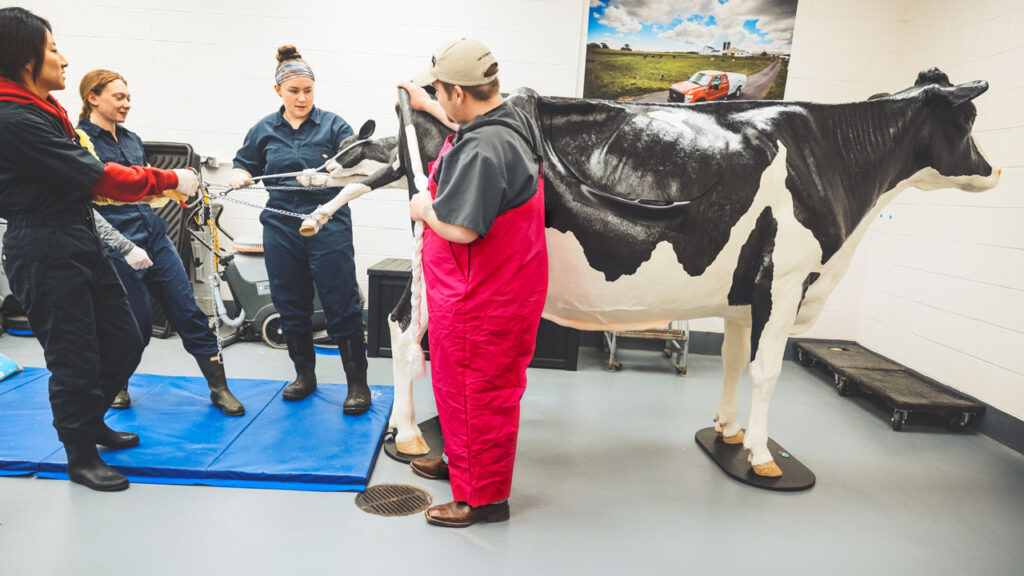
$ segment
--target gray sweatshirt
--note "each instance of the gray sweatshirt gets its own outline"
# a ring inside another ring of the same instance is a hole
[[[97,211],[93,210],[96,227],[100,237],[105,244],[119,253],[124,257],[135,247],[134,243],[124,236],[114,227]]]

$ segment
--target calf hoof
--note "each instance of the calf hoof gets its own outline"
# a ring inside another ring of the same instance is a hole
[[[744,433],[742,429],[732,436],[726,437],[720,433],[719,435],[725,444],[734,445],[742,444],[744,440]]]
[[[772,478],[781,477],[783,474],[780,468],[776,465],[774,461],[770,460],[771,461],[756,465],[752,465],[752,468],[755,474],[759,476]]]
[[[422,436],[418,436],[414,439],[402,442],[396,442],[396,448],[399,453],[410,455],[424,455],[430,453],[430,448]]]

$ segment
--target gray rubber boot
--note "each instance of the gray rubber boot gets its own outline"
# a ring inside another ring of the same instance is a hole
[[[367,378],[367,369],[368,365],[365,348],[365,343],[362,333],[354,337],[340,338],[336,341],[340,352],[347,381],[348,390],[346,399],[343,406],[343,413],[347,415],[359,415],[364,413],[371,407],[371,393],[368,387]]]
[[[230,391],[227,384],[225,371],[222,359],[212,360],[209,356],[201,355],[194,356],[207,382],[212,403],[226,415],[231,416],[242,416],[246,412],[243,405]]]
[[[282,391],[282,395],[285,400],[292,401],[298,401],[306,398],[317,389],[317,381],[315,371],[316,360],[313,342],[313,337],[311,333],[298,335],[285,332],[284,337],[288,348],[288,352],[293,362],[296,372],[296,379]]]
[[[126,386],[118,392],[111,405],[111,408],[120,410],[129,408],[131,404],[131,399]]]
[[[130,484],[128,479],[123,475],[107,465],[100,457],[95,444],[91,442],[67,442],[65,448],[68,462],[67,471],[70,480],[88,487],[94,490],[108,492],[126,490]]]

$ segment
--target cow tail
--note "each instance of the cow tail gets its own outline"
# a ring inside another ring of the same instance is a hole
[[[422,277],[423,222],[416,222],[414,228],[414,235],[411,280],[411,319],[409,327],[406,333],[410,341],[406,351],[406,364],[409,368],[409,380],[415,380],[425,376],[426,370],[424,353],[420,343],[421,328],[420,309],[422,297],[422,288],[423,284]]]

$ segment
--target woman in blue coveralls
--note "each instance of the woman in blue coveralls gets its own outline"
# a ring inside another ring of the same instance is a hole
[[[125,289],[145,345],[149,343],[152,331],[152,314],[149,301],[151,293],[164,309],[170,322],[178,332],[186,350],[194,356],[208,384],[212,404],[228,416],[244,415],[244,407],[229,391],[216,337],[211,330],[207,317],[197,305],[190,282],[180,257],[167,235],[167,223],[152,210],[171,200],[163,197],[148,202],[124,203],[102,198],[94,199],[95,209],[102,216],[97,220],[100,230],[104,219],[124,237],[118,249],[107,240],[107,252]],[[93,70],[83,77],[79,90],[83,106],[77,129],[79,136],[101,162],[111,162],[127,166],[145,166],[142,138],[122,126],[131,107],[131,96],[125,80],[120,74],[107,70]],[[126,384],[113,401],[112,408],[125,409],[131,405]]]
[[[97,195],[131,202],[173,190],[186,196],[195,196],[199,180],[189,169],[172,171],[101,163],[81,146],[67,113],[50,92],[64,90],[67,62],[57,49],[48,21],[20,7],[0,7],[0,217],[8,220],[1,259],[13,293],[24,308],[35,336],[42,346],[50,375],[48,387],[54,427],[67,455],[68,478],[95,490],[116,491],[130,487],[126,476],[106,465],[97,451],[96,444],[119,450],[139,445],[138,435],[114,430],[105,425],[103,415],[140,360],[143,345],[123,288],[103,248],[94,223],[91,199]]]
[[[367,364],[359,295],[355,272],[350,209],[346,205],[314,236],[304,237],[299,234],[300,220],[267,209],[261,213],[265,256],[273,304],[280,315],[280,325],[297,374],[295,380],[283,390],[283,398],[292,401],[303,400],[317,389],[312,328],[314,285],[324,309],[328,333],[338,346],[349,387],[343,410],[344,414],[355,415],[365,413],[372,403],[366,375]],[[237,189],[251,184],[254,176],[292,172],[319,166],[336,153],[342,140],[354,133],[339,115],[313,106],[315,74],[294,47],[289,45],[278,48],[275,90],[284,103],[279,110],[263,118],[250,129],[234,160],[230,186]],[[281,186],[294,185],[295,179],[264,179],[271,188],[267,208],[307,214],[336,195],[340,189],[331,187],[320,190],[280,190]]]

